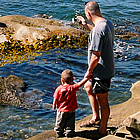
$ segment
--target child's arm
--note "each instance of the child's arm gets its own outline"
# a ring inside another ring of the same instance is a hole
[[[89,76],[88,78],[84,78],[79,82],[78,83],[79,87],[83,86],[89,79],[91,79]]]
[[[54,97],[53,104],[53,110],[55,110],[57,105],[57,101]]]

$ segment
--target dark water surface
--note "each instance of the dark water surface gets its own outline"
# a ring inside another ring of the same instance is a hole
[[[3,67],[0,67],[0,76],[8,76],[12,74],[18,76],[22,78],[28,83],[28,87],[27,91],[33,90],[38,90],[43,93],[41,105],[38,109],[25,109],[17,107],[7,106],[9,107],[0,106],[0,139],[15,139],[13,140],[25,139],[37,134],[53,128],[55,121],[55,112],[47,105],[44,107],[45,104],[52,104],[52,96],[55,89],[60,83],[60,76],[63,69],[70,69],[73,71],[77,81],[81,80],[84,75],[86,71],[87,65],[87,47],[80,49],[71,49],[65,50],[55,49],[47,51],[42,52],[42,56],[38,56],[32,61],[27,61],[20,64],[15,63],[13,64],[8,64]],[[140,80],[140,51],[139,38],[133,38],[133,37],[129,40],[115,38],[115,42],[114,51],[116,66],[116,74],[112,81],[111,88],[109,96],[109,101],[110,105],[118,104],[127,100],[131,97],[130,89],[132,84],[139,80]],[[0,15],[22,15],[31,17],[37,14],[45,13],[51,15],[55,18],[67,21],[71,21],[71,20],[77,13],[84,14],[84,4],[87,0],[64,0],[66,1],[58,0],[53,1],[45,0],[26,0],[22,1],[18,0],[0,0]],[[101,0],[97,0],[101,6],[101,10],[104,16],[109,19],[113,21],[116,29],[126,32],[131,32],[139,34],[140,12],[140,0],[109,0],[103,1]],[[77,97],[79,105],[76,118],[77,120],[83,118],[83,117],[92,113],[90,105],[85,91],[81,88],[77,93]]]

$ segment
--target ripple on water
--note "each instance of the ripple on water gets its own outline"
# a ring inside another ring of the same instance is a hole
[[[19,107],[5,106],[0,106],[0,138],[11,139],[26,139],[41,132],[51,129],[54,127],[56,111],[51,110],[52,99],[53,100],[52,96],[55,89],[60,83],[60,77],[62,70],[68,68],[73,71],[77,81],[81,80],[86,70],[87,66],[87,51],[84,47],[84,49],[70,50],[62,50],[56,49],[43,52],[42,56],[38,56],[35,60],[31,61],[24,62],[21,64],[13,63],[15,64],[8,64],[0,68],[0,76],[7,76],[11,74],[17,75],[25,80],[28,84],[28,91],[35,89],[40,89],[43,93],[43,100],[41,103],[41,107],[35,110],[21,108]],[[116,66],[116,74],[113,78],[109,95],[109,101],[110,105],[118,104],[125,101],[131,97],[131,94],[129,90],[131,88],[131,84],[135,82],[140,79],[139,70],[140,69],[139,62],[139,56],[140,48],[135,46],[139,46],[138,38],[136,36],[132,37],[127,40],[118,38],[115,38],[115,45],[114,49]],[[64,1],[60,0],[50,1],[43,1],[36,0],[32,1],[6,0],[2,0],[0,10],[2,15],[14,15],[18,14],[26,16],[33,16],[37,14],[43,13],[51,15],[55,18],[62,20],[66,20],[70,21],[76,14],[84,14],[84,0],[74,0],[70,1],[68,0]],[[118,29],[117,35],[121,35],[130,32],[135,33],[133,32],[139,33],[139,12],[140,6],[137,0],[107,0],[103,2],[102,0],[97,0],[101,6],[101,10],[104,16],[113,21],[116,29]],[[88,100],[87,95],[83,89],[80,89],[77,93],[77,95],[79,106],[77,110],[77,114],[76,118],[80,119],[87,115],[92,113],[90,105]]]

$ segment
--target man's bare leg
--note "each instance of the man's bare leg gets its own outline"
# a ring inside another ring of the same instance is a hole
[[[109,117],[110,113],[110,109],[108,101],[108,91],[107,93],[101,94],[97,94],[99,103],[101,107],[101,126],[99,130],[99,131],[101,134],[105,134],[107,131],[107,124]]]
[[[92,120],[94,120],[95,121],[100,119],[99,112],[99,105],[98,100],[96,95],[92,93],[92,82],[88,81],[85,85],[84,87],[88,95],[89,100],[92,108],[93,114]]]

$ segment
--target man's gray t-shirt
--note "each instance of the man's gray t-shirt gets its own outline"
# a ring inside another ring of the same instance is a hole
[[[115,72],[115,68],[114,55],[113,51],[114,41],[114,27],[112,23],[110,21],[106,20],[101,20],[103,21],[98,22],[92,30],[89,36],[88,54],[88,65],[90,62],[91,56],[93,51],[97,51],[101,52],[101,56],[98,63],[96,67],[94,68],[93,73],[94,78],[97,78],[101,80],[109,79],[114,76]]]

